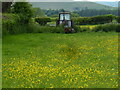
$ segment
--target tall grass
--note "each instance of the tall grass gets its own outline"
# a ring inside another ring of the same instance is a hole
[[[28,28],[27,32],[30,33],[63,33],[64,31],[63,27],[60,26],[56,27],[49,26],[45,25],[47,26],[42,26],[35,22],[30,22],[28,26]]]

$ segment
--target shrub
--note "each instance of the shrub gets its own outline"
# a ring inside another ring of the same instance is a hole
[[[52,22],[55,22],[59,19],[56,17],[52,18],[51,19]]]
[[[92,21],[94,21],[91,23],[96,24],[101,24],[108,23],[112,22],[112,21],[114,17],[113,15],[98,15],[100,16],[96,16],[92,17]]]
[[[120,24],[117,24],[116,28],[116,32],[120,32]]]
[[[9,34],[13,34],[26,33],[27,32],[28,24],[23,24],[20,22],[20,18],[19,15],[15,14],[3,14],[2,23],[2,34],[3,36]]]
[[[18,15],[14,14],[3,14],[2,17],[3,17],[2,20],[2,31],[3,35],[5,35],[9,33],[9,34],[13,34],[17,31],[15,31],[15,27],[16,27],[18,23],[15,22],[19,22],[20,19]]]
[[[88,27],[86,27],[74,26],[75,31],[78,32],[89,32],[90,30],[90,28]]]
[[[116,18],[117,22],[120,23],[120,16],[119,16],[117,17]]]
[[[74,21],[76,25],[86,25],[99,24],[109,23],[112,22],[112,21],[115,16],[111,15],[98,15],[100,16],[89,17],[85,17],[73,18],[73,22]]]
[[[102,25],[97,25],[93,27],[95,28],[92,28],[89,26],[84,25],[86,26],[75,26],[74,29],[78,32],[92,32],[90,31],[95,32],[112,32],[110,31],[116,32],[120,32],[120,24],[100,24]]]
[[[119,32],[120,24],[106,24],[102,25],[99,25],[94,28],[93,31],[97,32],[100,31],[108,32],[113,31]]]
[[[27,33],[63,33],[64,31],[64,29],[60,26],[56,27],[44,26],[39,25],[38,23],[33,20],[35,19],[30,19],[29,23],[27,24],[23,24],[20,22],[20,18],[19,15],[15,14],[3,14],[3,20],[2,25],[3,29],[2,27],[2,32],[3,36],[7,35],[8,34],[12,34]]]
[[[50,18],[46,17],[36,17],[35,20],[35,22],[39,23],[41,25],[46,25],[48,21],[49,22],[52,20]]]
[[[84,25],[91,24],[92,20],[90,17],[81,17],[77,18],[73,18],[74,23],[77,25]]]

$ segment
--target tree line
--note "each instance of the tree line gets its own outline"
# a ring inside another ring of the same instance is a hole
[[[73,12],[79,14],[79,16],[85,17],[89,17],[93,16],[100,15],[110,14],[118,16],[118,10],[117,9],[115,10],[107,10],[103,9],[99,10],[93,9],[85,9],[87,10],[75,11]]]
[[[115,10],[109,10],[103,9],[99,10],[93,9],[86,9],[82,10],[77,10],[76,12],[76,10],[72,12],[70,12],[74,14],[73,17],[74,15],[84,17],[89,17],[93,16],[100,15],[110,14],[118,16],[118,10],[117,9]],[[59,14],[59,12],[67,11],[68,10],[60,9],[54,10],[50,9],[48,10],[43,10],[46,15],[49,16],[54,16]]]

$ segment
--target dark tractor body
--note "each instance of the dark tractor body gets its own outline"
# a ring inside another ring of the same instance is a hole
[[[59,21],[58,19],[56,25],[59,26],[57,25],[62,25],[64,28],[64,32],[67,33],[71,33],[75,32],[74,28],[73,27],[73,21],[71,19],[71,14],[68,12],[63,12],[59,13]]]

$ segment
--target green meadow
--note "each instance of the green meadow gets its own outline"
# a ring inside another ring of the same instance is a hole
[[[118,33],[114,32],[107,32],[109,33],[101,32],[84,32],[80,33],[66,34],[60,33],[62,34],[48,33],[32,33],[26,34],[12,35],[8,35],[4,37],[3,36],[2,51],[2,71],[3,69],[2,76],[3,74],[2,81],[3,79],[2,84],[3,88],[117,88],[118,86]]]

